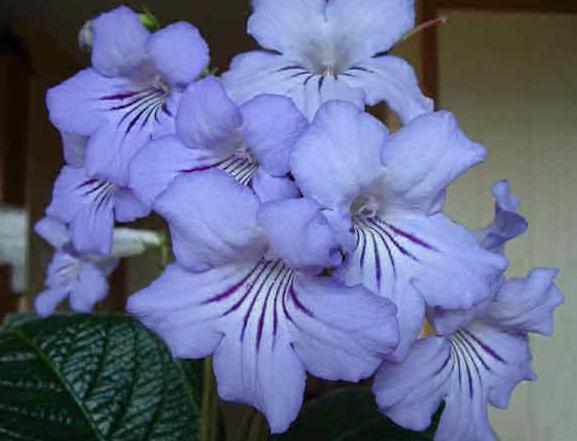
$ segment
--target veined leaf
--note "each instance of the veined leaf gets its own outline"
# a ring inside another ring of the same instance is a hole
[[[71,316],[56,316],[44,319],[11,320],[0,330],[0,439],[4,441],[40,440],[45,441],[94,441],[123,440],[186,441],[198,439],[200,409],[202,362],[180,362],[174,360],[159,339],[129,317],[110,315],[75,315]]]

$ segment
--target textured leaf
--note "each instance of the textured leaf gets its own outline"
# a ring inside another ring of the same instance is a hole
[[[378,411],[374,398],[370,390],[363,388],[352,388],[338,391],[322,397],[306,404],[297,419],[288,432],[271,437],[271,441],[425,441],[432,440],[436,427],[436,423],[425,432],[413,432],[397,426]]]
[[[111,315],[73,315],[40,319],[12,320],[0,331],[0,440],[84,441],[121,440],[185,441],[198,439],[201,392],[199,388],[201,372],[193,362],[174,362],[162,342],[131,318]]]

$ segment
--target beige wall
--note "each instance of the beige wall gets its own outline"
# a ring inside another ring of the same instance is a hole
[[[530,228],[527,234],[509,247],[511,263],[510,275],[524,275],[531,266],[550,266],[562,268],[558,281],[566,296],[566,304],[557,312],[555,335],[549,339],[534,337],[531,341],[539,382],[523,385],[516,390],[509,410],[492,412],[492,420],[501,440],[560,441],[577,440],[577,264],[577,16],[443,11],[450,19],[450,23],[439,30],[440,105],[457,114],[465,130],[472,138],[485,144],[489,153],[487,162],[459,180],[449,193],[448,209],[456,218],[472,227],[484,225],[493,216],[489,187],[496,180],[508,177],[513,189],[522,197],[522,210],[529,218]]]

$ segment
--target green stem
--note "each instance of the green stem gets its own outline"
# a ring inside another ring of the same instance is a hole
[[[218,433],[218,401],[215,386],[214,378],[212,370],[212,360],[210,356],[204,359],[203,380],[202,413],[200,440],[203,441],[216,441]]]

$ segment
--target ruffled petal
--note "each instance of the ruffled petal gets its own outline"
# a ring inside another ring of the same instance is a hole
[[[116,188],[114,196],[115,204],[114,209],[115,219],[120,222],[131,222],[137,219],[145,217],[150,214],[150,207],[146,205],[135,196],[132,191],[126,188]]]
[[[177,133],[186,145],[192,148],[211,149],[215,154],[224,158],[234,153],[240,145],[240,135],[239,130],[242,123],[242,117],[240,111],[227,95],[220,81],[214,77],[210,76],[205,78],[190,85],[185,92],[182,98],[176,122]]]
[[[415,342],[408,358],[402,364],[384,363],[378,372],[373,388],[381,411],[402,426],[415,430],[423,430],[430,422],[430,418],[443,398],[445,406],[435,437],[435,441],[486,440],[495,440],[487,417],[487,402],[499,407],[505,407],[513,388],[521,381],[535,379],[531,366],[526,335],[508,333],[475,322],[468,327],[453,334],[449,338],[431,337]]]
[[[146,51],[146,43],[150,35],[135,12],[124,6],[122,6],[102,14],[94,19],[92,23],[93,42],[92,51],[92,65],[100,74],[112,77],[123,77],[138,76],[148,66],[148,59]]]
[[[221,161],[220,157],[214,155],[213,151],[187,148],[175,135],[163,137],[151,142],[136,154],[130,165],[129,180],[129,186],[144,203],[151,206],[159,195],[171,184],[176,177],[183,173],[205,170],[215,166]]]
[[[386,201],[385,210],[393,211],[397,209],[418,209],[428,213],[439,210],[439,199],[443,197],[446,187],[469,168],[483,160],[485,156],[485,148],[469,140],[460,129],[453,115],[444,111],[420,117],[393,134],[383,151],[382,161],[387,171],[382,190]]]
[[[44,239],[53,247],[57,249],[61,249],[71,242],[71,236],[69,231],[65,224],[49,217],[44,217],[34,225],[34,232]]]
[[[351,204],[356,197],[366,191],[372,191],[383,177],[384,169],[381,164],[381,152],[388,135],[386,127],[376,119],[345,102],[331,102],[324,105],[318,113],[311,126],[295,145],[290,160],[291,169],[297,183],[303,194],[316,200],[324,206],[340,213],[349,213]]]
[[[304,356],[314,372],[325,373],[330,377],[357,380],[370,375],[378,365],[381,352],[385,352],[396,343],[394,308],[391,304],[359,288],[349,289],[335,282],[307,278],[295,280],[295,272],[278,260],[247,260],[231,265],[222,265],[205,272],[192,273],[177,265],[171,265],[156,282],[128,299],[128,311],[161,336],[176,357],[199,358],[212,353],[219,394],[223,399],[251,404],[264,413],[268,420],[272,432],[283,432],[296,417],[302,401],[305,379],[305,365],[299,356]],[[332,360],[347,362],[333,366],[319,357],[314,358],[308,345],[310,341]],[[335,309],[333,299],[344,307]]]
[[[356,54],[355,58],[369,58],[378,53],[388,51],[402,36],[406,32],[414,26],[415,18],[414,0],[331,0],[327,2],[326,13],[326,18],[333,30],[333,39],[346,46],[341,49]]]
[[[243,123],[243,137],[245,142],[261,167],[269,174],[275,176],[283,176],[289,172],[289,155],[296,141],[308,125],[306,120],[288,97],[276,95],[261,95],[245,103],[241,108]]]
[[[527,220],[517,212],[519,202],[519,198],[510,192],[508,181],[499,181],[493,185],[492,191],[495,202],[495,214],[493,222],[485,228],[474,232],[475,236],[482,247],[496,253],[504,254],[505,243],[521,235],[527,230],[528,224]]]
[[[395,363],[385,362],[378,370],[374,380],[372,388],[380,410],[399,425],[417,431],[422,431],[430,426],[432,417],[449,389],[449,383],[451,363],[451,351],[450,344],[442,337],[430,337],[414,342],[407,358],[401,363]]]
[[[381,362],[383,356],[392,352],[396,347],[398,340],[398,326],[395,316],[397,311],[392,302],[375,295],[360,287],[348,288],[333,278],[305,276],[301,274],[297,277],[286,303],[283,300],[283,310],[292,325],[291,330],[294,342],[294,349],[310,373],[318,377],[330,380],[343,380],[355,382],[372,375]]]
[[[186,22],[176,22],[154,33],[147,42],[147,48],[151,58],[164,79],[174,86],[185,87],[199,76],[209,61],[209,48],[196,27]]]
[[[168,222],[172,238],[173,250],[179,263],[195,271],[202,271],[216,265],[248,259],[252,256],[261,255],[265,246],[261,233],[258,229],[256,219],[259,201],[250,189],[241,185],[221,170],[211,169],[177,177],[171,186],[161,194],[154,205],[154,209]]]
[[[62,144],[63,148],[63,155],[66,163],[74,167],[83,167],[85,164],[85,152],[89,137],[70,133],[61,133]]]
[[[81,313],[86,313],[93,310],[95,304],[104,299],[108,292],[109,287],[106,278],[100,269],[93,264],[84,262],[78,274],[78,278],[72,287],[70,294],[69,303],[72,310]]]
[[[294,181],[286,177],[276,177],[270,175],[259,168],[251,179],[250,184],[251,187],[262,203],[270,202],[278,200],[297,198],[300,196],[300,192]]]
[[[289,58],[300,60],[306,59],[308,54],[315,54],[323,49],[323,43],[329,31],[329,26],[325,18],[325,0],[260,0],[254,4],[254,13],[250,16],[247,26],[247,32],[255,38],[262,47],[280,52]]]
[[[407,124],[418,116],[432,112],[434,108],[434,101],[422,94],[414,69],[404,60],[394,56],[386,56],[378,58],[367,59],[348,69],[343,75],[351,87],[363,90],[366,95],[366,104],[373,105],[383,101],[397,114],[403,123]]]
[[[267,236],[271,251],[288,265],[312,273],[319,273],[325,268],[338,266],[343,260],[333,233],[318,204],[309,198],[299,198],[266,203],[260,209],[258,215],[258,221]]]
[[[558,270],[545,268],[534,268],[525,278],[512,278],[507,280],[483,314],[482,319],[509,332],[533,332],[548,336],[552,334],[553,328],[553,310],[563,303],[564,296],[555,284],[554,280],[558,274]]]
[[[113,215],[114,201],[114,186],[107,182],[89,178],[86,174],[84,169],[74,168],[65,165],[55,182],[53,192],[52,200],[46,211],[47,215],[54,218],[63,223],[70,224],[74,246],[79,251],[85,253],[107,254],[110,250],[112,242],[112,232],[114,221]]]
[[[34,310],[39,316],[44,317],[51,315],[54,311],[58,304],[60,304],[69,295],[69,291],[65,289],[59,288],[50,288],[41,292],[35,297],[34,302]]]

